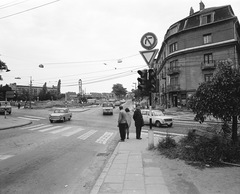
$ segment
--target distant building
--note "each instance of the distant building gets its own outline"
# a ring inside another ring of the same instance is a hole
[[[24,85],[18,85],[15,83],[13,83],[9,85],[12,89],[13,90],[18,94],[22,94],[26,91],[28,91],[29,93],[30,89],[30,88],[29,84],[28,86]],[[32,96],[39,96],[39,94],[43,87],[35,86],[31,86],[32,92]],[[51,87],[47,87],[48,92],[49,91],[53,91],[57,92],[57,87],[53,86]]]
[[[218,7],[205,8],[204,4],[201,1],[200,6],[200,10],[196,12],[191,8],[189,16],[171,25],[166,33],[155,63],[153,67],[157,69],[157,76],[159,80],[159,93],[155,94],[155,99],[158,99],[158,104],[167,107],[186,106],[188,99],[197,89],[200,83],[211,80],[219,62],[227,60],[231,60],[236,68],[239,68],[240,63],[239,59],[240,55],[240,27],[238,19],[235,15],[230,5]]]

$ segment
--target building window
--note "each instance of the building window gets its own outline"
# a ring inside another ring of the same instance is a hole
[[[168,36],[170,36],[178,32],[179,26],[178,24],[170,28],[169,33],[168,31]]]
[[[169,46],[169,49],[170,53],[171,53],[177,50],[178,49],[177,46],[177,42],[173,43]]]
[[[204,57],[204,61],[205,65],[207,63],[210,64],[208,63],[213,63],[213,57],[212,53],[207,53],[209,54],[205,54]]]
[[[178,81],[178,76],[172,76],[170,79],[170,85],[175,86],[173,85],[178,85],[179,84]]]
[[[203,40],[204,44],[207,44],[212,42],[212,35],[210,34],[205,34],[207,35],[203,35]]]
[[[206,24],[214,22],[213,21],[213,13],[210,14],[202,15],[200,19],[201,23],[201,25],[205,25]]]
[[[214,74],[205,74],[204,77],[204,81],[207,82],[208,81],[212,81],[213,75]]]
[[[174,68],[178,67],[178,60],[173,60],[175,61],[171,61],[170,64],[170,69],[174,69]]]

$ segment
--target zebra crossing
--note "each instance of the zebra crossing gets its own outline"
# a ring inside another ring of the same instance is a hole
[[[102,144],[106,144],[109,140],[114,134],[114,132],[104,132],[103,134],[100,132],[96,135],[98,131],[99,130],[91,130],[87,131],[87,129],[82,128],[78,126],[65,126],[49,124],[34,124],[36,125],[27,126],[19,128],[19,130],[24,130],[35,131],[41,133],[57,134],[64,137],[69,137],[75,135],[76,135],[76,139],[81,140],[86,140],[89,138],[94,136],[96,139],[95,143]],[[100,134],[100,138],[99,136]]]
[[[37,121],[47,119],[47,118],[35,116],[29,115],[24,115],[20,117],[18,117],[18,118],[26,120]]]

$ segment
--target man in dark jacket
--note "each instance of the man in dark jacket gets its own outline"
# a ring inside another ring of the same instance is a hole
[[[136,109],[134,112],[133,118],[135,122],[136,132],[136,139],[142,139],[141,136],[141,131],[142,127],[144,124],[143,119],[140,108],[140,105],[138,105],[137,104]]]

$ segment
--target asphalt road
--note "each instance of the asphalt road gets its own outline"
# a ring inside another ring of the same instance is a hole
[[[113,116],[103,116],[101,108],[97,107],[84,112],[74,112],[72,120],[64,123],[56,123],[50,124],[47,118],[50,110],[33,110],[23,109],[17,110],[10,116],[20,117],[23,119],[30,119],[33,123],[29,126],[1,131],[0,142],[0,153],[5,153],[6,157],[10,157],[5,160],[0,160],[0,193],[45,193],[88,193],[94,183],[95,178],[99,175],[104,164],[114,149],[119,139],[116,123],[118,109]]]

